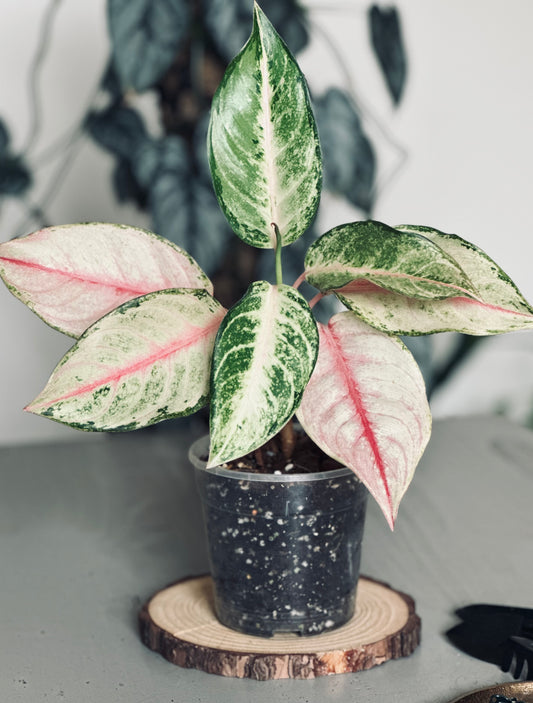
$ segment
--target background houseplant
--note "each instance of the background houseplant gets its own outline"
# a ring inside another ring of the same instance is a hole
[[[227,462],[258,449],[280,431],[290,443],[290,430],[285,429],[295,411],[306,432],[328,454],[354,470],[377,500],[391,526],[430,433],[430,417],[419,368],[395,334],[415,335],[454,329],[473,334],[492,334],[533,325],[533,311],[509,279],[483,252],[459,238],[429,228],[405,226],[394,228],[372,221],[345,224],[328,231],[308,249],[304,272],[293,288],[282,282],[282,248],[298,239],[314,219],[321,188],[321,162],[318,138],[305,84],[297,64],[257,6],[254,27],[246,47],[230,65],[214,100],[209,137],[210,166],[220,206],[235,231],[247,244],[275,252],[276,285],[258,280],[228,313],[212,296],[210,280],[184,251],[149,233],[125,227],[96,224],[49,228],[23,239],[0,245],[1,273],[8,287],[51,325],[79,339],[57,367],[45,389],[28,408],[34,412],[85,430],[128,430],[195,411],[209,400],[211,415],[210,466]],[[321,297],[333,292],[350,310],[333,316],[327,325],[316,325],[311,309]],[[296,287],[305,279],[320,291],[309,305]]]

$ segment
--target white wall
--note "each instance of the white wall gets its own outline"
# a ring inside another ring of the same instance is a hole
[[[333,83],[348,87],[340,66],[322,31],[330,36],[349,70],[352,86],[364,110],[367,127],[378,145],[381,189],[374,216],[388,223],[427,224],[469,238],[491,254],[514,279],[528,299],[533,300],[530,192],[532,183],[533,45],[530,39],[533,5],[529,0],[398,0],[409,57],[409,76],[404,100],[398,109],[393,109],[370,51],[366,23],[366,3],[347,0],[308,0],[314,22],[322,29],[314,32],[313,47],[302,56],[301,63],[314,90]],[[45,116],[29,163],[78,122],[99,79],[108,51],[104,0],[87,3],[64,0],[58,6],[52,48],[43,69],[40,95]],[[79,433],[22,412],[21,408],[37,394],[70,341],[51,331],[1,288],[0,307],[4,328],[0,350],[0,443],[31,441],[45,437],[77,438]],[[0,11],[0,116],[8,121],[17,148],[24,146],[30,127],[27,78],[47,0],[4,3]],[[110,159],[86,140],[76,155],[71,170],[47,211],[54,224],[98,218],[146,225],[146,219],[130,208],[116,206],[109,184]],[[23,216],[17,203],[4,200],[0,210],[0,240],[9,239]],[[322,217],[324,228],[361,215],[330,197],[325,199]],[[57,162],[40,169],[36,199],[45,191]],[[391,182],[383,183],[392,172],[397,172]]]

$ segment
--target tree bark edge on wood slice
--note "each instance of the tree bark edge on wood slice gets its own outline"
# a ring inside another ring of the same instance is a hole
[[[146,602],[139,614],[141,640],[150,649],[160,654],[170,662],[183,668],[195,668],[208,673],[231,677],[265,680],[286,678],[311,679],[321,676],[366,670],[390,660],[408,656],[414,652],[420,642],[420,619],[415,610],[415,603],[410,596],[391,588],[388,584],[363,576],[359,579],[356,614],[350,622],[337,630],[310,637],[280,635],[267,639],[237,633],[220,624],[214,615],[212,601],[212,583],[210,577],[203,575],[181,580],[158,592]],[[378,610],[381,602],[384,606],[380,621],[374,626],[378,638],[372,638],[372,609]],[[363,617],[365,621],[363,634],[357,624],[361,614],[359,604],[366,599],[367,603]],[[212,646],[217,638],[211,635],[218,630],[220,634],[219,646]],[[230,649],[223,648],[223,642],[231,639]],[[354,646],[348,644],[353,633]],[[181,624],[180,609],[186,624]],[[391,631],[387,632],[389,622],[393,625]],[[194,593],[195,602],[191,601],[190,593]],[[203,638],[211,644],[200,643]]]

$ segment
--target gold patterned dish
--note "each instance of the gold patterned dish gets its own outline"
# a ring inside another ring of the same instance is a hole
[[[493,686],[475,691],[469,693],[453,700],[451,703],[490,703],[492,696],[502,696],[510,700],[516,699],[517,703],[533,703],[533,681],[524,681],[522,682],[514,682]],[[505,703],[504,698],[501,703]]]

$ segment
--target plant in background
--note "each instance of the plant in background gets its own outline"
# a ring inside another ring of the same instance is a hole
[[[0,245],[0,273],[12,292],[52,326],[79,339],[56,367],[43,392],[26,409],[79,429],[107,431],[132,430],[172,417],[188,415],[209,402],[211,441],[209,463],[212,467],[254,452],[280,432],[287,448],[294,413],[311,439],[330,456],[351,468],[370,490],[392,528],[400,502],[430,435],[431,420],[422,377],[412,356],[396,334],[417,335],[454,329],[471,334],[492,334],[533,326],[533,311],[504,272],[478,248],[460,238],[426,227],[403,226],[394,228],[370,220],[337,226],[317,239],[307,250],[304,271],[292,287],[283,282],[283,248],[298,240],[313,222],[321,193],[322,175],[319,139],[305,81],[297,63],[262,11],[255,5],[253,32],[243,49],[230,64],[214,97],[208,136],[209,165],[220,207],[236,234],[249,246],[270,251],[275,260],[276,282],[254,281],[242,298],[227,311],[214,299],[211,281],[185,250],[154,234],[130,227],[98,223],[52,227]],[[317,324],[311,308],[331,293],[348,309],[333,315],[327,324]],[[304,279],[319,291],[309,304],[298,289]]]
[[[141,0],[134,5],[128,0],[106,0],[110,47],[109,62],[96,96],[92,96],[79,124],[72,127],[54,144],[38,149],[43,124],[42,105],[45,98],[41,81],[61,3],[51,0],[46,10],[28,78],[30,105],[30,130],[15,161],[0,158],[0,203],[3,194],[14,198],[23,214],[14,234],[18,236],[51,223],[49,209],[83,140],[88,136],[112,158],[112,187],[119,202],[129,201],[150,215],[152,229],[190,252],[213,279],[220,299],[230,302],[243,293],[250,277],[268,277],[272,275],[270,260],[259,250],[233,244],[231,256],[225,256],[232,231],[217,205],[210,178],[204,145],[212,97],[227,65],[248,36],[252,10],[252,0]],[[365,217],[370,215],[382,183],[377,184],[377,150],[388,141],[403,162],[403,153],[382,130],[379,138],[369,136],[349,77],[345,76],[345,90],[334,87],[315,97],[316,117],[327,153],[324,163],[325,187],[359,208]],[[374,54],[381,68],[392,100],[397,105],[406,79],[406,60],[397,11],[371,6],[367,13]],[[329,37],[313,21],[311,14],[296,0],[265,0],[264,8],[295,54],[308,46],[312,32],[321,35],[337,59],[342,74],[347,72]],[[285,257],[286,271],[301,271],[303,253],[316,234],[310,229]],[[157,125],[146,119],[146,102],[156,108]],[[39,188],[41,169],[47,167],[47,188]],[[2,127],[0,123],[0,153],[2,148]],[[235,257],[239,258],[239,267],[233,267]]]

